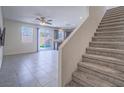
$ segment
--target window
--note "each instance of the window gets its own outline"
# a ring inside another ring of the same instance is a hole
[[[58,34],[58,39],[62,41],[64,40],[64,31],[59,31]]]
[[[22,26],[21,29],[22,42],[25,43],[32,43],[33,39],[33,28],[31,27],[26,26]]]

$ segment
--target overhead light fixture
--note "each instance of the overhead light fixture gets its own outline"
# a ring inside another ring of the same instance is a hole
[[[51,21],[53,21],[51,19],[47,20],[46,17],[40,16],[41,17],[37,17],[35,20],[39,21],[39,24],[42,25],[52,25]]]
[[[46,25],[46,23],[44,23],[40,22],[40,25]]]

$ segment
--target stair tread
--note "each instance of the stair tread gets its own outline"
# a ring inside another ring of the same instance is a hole
[[[97,27],[100,28],[107,27],[111,27],[115,26],[115,27],[120,25],[123,26],[124,26],[124,23],[115,23],[111,24],[102,24]]]
[[[116,7],[109,9],[107,9],[107,13],[111,13],[120,11],[124,11],[123,10],[124,7],[122,6],[118,6],[120,7]]]
[[[124,45],[124,42],[106,42],[102,41],[102,42],[99,41],[95,42],[97,41],[93,41],[89,43],[103,44],[115,44],[120,45]]]
[[[107,20],[101,21],[100,25],[101,24],[105,24],[110,23],[116,23],[124,21],[124,18],[119,18],[119,19]]]
[[[120,28],[124,28],[124,26],[113,26],[111,27],[106,27],[98,28],[97,30],[107,29],[111,29]]]
[[[82,56],[82,62],[87,62],[101,65],[107,66],[111,68],[113,68],[122,72],[124,72],[124,61],[117,59],[113,57],[112,59],[112,57],[108,57],[97,55],[95,55],[91,54],[87,55],[86,54]]]
[[[120,17],[124,15],[124,12],[118,12],[118,14],[112,13],[114,14],[105,14],[103,18],[103,19],[108,18],[109,18],[113,17],[111,18],[116,17]]]
[[[119,11],[124,8],[123,6],[118,6],[107,10],[107,12],[109,12],[118,11],[119,9]]]
[[[93,41],[89,43],[89,45],[90,47],[101,48],[114,49],[120,50],[124,50],[124,43],[122,42],[109,42],[101,41],[103,42],[96,41],[98,42]]]
[[[73,85],[76,86],[99,86],[97,87],[103,86],[107,87],[108,86],[124,86],[124,46],[124,7],[119,7],[109,10],[107,10],[98,27],[95,32],[91,42],[90,41],[89,46],[90,47],[86,48],[86,53],[81,57],[83,58],[81,62],[78,63],[78,68],[72,75],[72,87]]]
[[[99,55],[88,54],[84,54],[86,55],[82,55],[84,56],[92,58],[100,59],[107,60],[111,60],[111,62],[115,63],[117,61],[116,65],[117,64],[124,65],[124,62],[122,60],[112,57],[107,57]]]
[[[107,42],[103,41],[99,41],[95,42],[97,41],[91,41],[93,42],[89,42],[89,47],[101,48],[114,49],[120,50],[124,50],[124,43],[122,42],[111,42],[105,41]]]
[[[111,38],[109,39],[114,38],[124,38],[124,36],[95,36],[92,38],[100,38],[102,39],[107,38]]]
[[[86,49],[91,49],[100,50],[109,51],[113,51],[117,53],[121,53],[124,54],[124,50],[115,49],[105,48],[99,48],[93,47],[89,47]]]
[[[102,20],[109,19],[113,18],[111,19],[116,18],[123,18],[124,16],[124,12],[122,13],[118,13],[117,15],[113,14],[115,15],[108,15],[110,16],[105,15]]]
[[[113,26],[105,25],[106,26],[102,25],[98,26],[98,29],[109,29],[113,28],[111,29],[116,28],[123,28],[124,27],[124,23],[123,25],[113,25],[115,26],[111,25]]]
[[[124,30],[117,30],[113,31],[98,31],[94,33],[119,33],[123,32],[124,34]]]
[[[123,20],[122,22],[110,23],[98,25],[100,26],[104,26],[115,25],[124,24]]]
[[[87,83],[92,86],[100,86],[98,87],[102,86],[100,87],[109,86],[115,86],[115,85],[107,81],[93,75],[88,74],[84,72],[77,70],[79,71],[75,71],[73,74],[73,76],[74,76],[79,79],[86,82]]]
[[[83,63],[80,62],[79,64],[82,64],[86,66],[92,67],[96,69],[97,69],[108,72],[109,73],[114,73],[112,74],[120,73],[120,72],[116,70],[109,67],[96,64],[87,62],[81,62]]]
[[[119,16],[109,17],[105,17],[102,19],[102,23],[104,21],[108,21],[113,20],[120,19],[124,17],[124,12],[123,15]]]
[[[72,80],[73,81],[69,82],[70,83],[65,86],[67,87],[81,87],[81,85]]]
[[[104,16],[102,20],[104,20],[104,19],[109,19],[109,18],[118,18],[119,19],[119,18],[123,18],[124,15],[124,13],[121,13],[117,15],[111,16],[110,14],[109,16]],[[115,20],[117,20],[115,19]],[[114,19],[113,19],[114,20]]]
[[[109,14],[105,14],[103,18],[103,19],[105,18],[109,18],[113,17],[111,18],[116,17],[120,17],[124,15],[124,11],[122,12],[118,12],[118,14],[115,13],[111,14],[113,13]]]
[[[113,11],[107,10],[105,14],[106,15],[110,15],[123,13],[124,12],[123,9],[118,9],[120,10],[115,10]]]
[[[118,79],[122,81],[123,83],[124,81],[124,76],[122,72],[118,70],[105,66],[91,63],[87,62],[79,62],[79,66],[87,68],[93,71],[99,72],[101,74],[108,75],[106,76],[112,77],[116,79]]]
[[[92,47],[86,48],[86,54],[92,54],[97,55],[101,55],[106,57],[107,56],[116,58],[124,61],[124,50],[121,50],[117,48],[115,49],[116,48],[111,48],[103,47],[105,48],[101,47],[103,48],[99,47],[94,47],[90,46]]]

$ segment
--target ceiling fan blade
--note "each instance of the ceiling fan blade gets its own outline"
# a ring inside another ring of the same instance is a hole
[[[46,22],[46,24],[52,25],[52,23]]]
[[[46,20],[50,22],[51,21],[53,20]]]
[[[37,18],[35,19],[41,21],[41,19],[39,18]]]
[[[46,21],[46,17],[42,16],[41,17],[37,17],[36,20],[40,21],[42,23],[49,24],[47,25],[51,25],[53,24],[49,22],[53,21],[51,19],[47,20]]]

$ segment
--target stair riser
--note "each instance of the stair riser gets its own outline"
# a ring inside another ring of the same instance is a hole
[[[111,30],[117,30],[115,29],[120,30],[124,30],[124,25],[119,26],[121,25],[117,26],[110,26],[100,27],[99,26],[97,30],[104,30],[111,29],[109,30],[113,29]]]
[[[115,20],[119,20],[124,18],[124,13],[123,15],[115,16],[110,16],[106,17],[104,16],[102,20],[103,21],[108,21]]]
[[[106,12],[103,18],[105,18],[117,16],[124,15],[124,11],[120,11],[116,12],[112,12],[114,13]]]
[[[124,23],[119,23],[117,24],[102,24],[97,27],[99,28],[110,27],[114,27],[113,26],[115,27],[118,26],[124,26]]]
[[[90,49],[86,49],[86,53],[89,54],[99,55],[108,57],[112,57],[117,58],[123,60],[124,60],[124,54],[118,53],[111,51],[97,50]]]
[[[108,60],[106,60],[102,59],[104,60],[100,59],[92,58],[84,57],[83,55],[82,60],[84,62],[88,62],[96,64],[103,65],[108,67],[113,68],[120,71],[124,72],[124,64],[122,65],[114,64],[118,61],[112,62]]]
[[[122,7],[117,7],[115,8],[114,8],[107,10],[106,14],[116,13],[122,11],[123,13],[124,8]]]
[[[113,28],[108,28],[102,27],[104,28],[98,28],[97,31],[102,31],[106,30],[115,31],[120,30],[124,30],[124,27],[119,27],[115,28],[117,27]]]
[[[68,83],[63,87],[83,87],[83,86],[73,81],[71,81]]]
[[[123,6],[119,6],[119,7],[112,8],[108,10],[107,11],[107,12],[112,13],[113,12],[122,11],[124,8]]]
[[[99,86],[97,87],[104,86],[117,86],[124,87],[124,74],[123,76],[124,70],[124,43],[123,45],[124,39],[124,7],[119,7],[117,8],[116,8],[108,10],[107,11],[102,19],[100,24],[96,30],[96,33],[94,33],[94,37],[92,39],[93,42],[90,42],[89,44],[89,48],[86,49],[86,55],[83,55],[82,58],[82,62],[78,63],[78,71],[72,74],[72,80],[80,85],[88,87],[95,86]],[[96,37],[98,38],[95,38]],[[90,55],[91,54],[93,55]],[[112,58],[109,58],[110,57]],[[86,63],[83,63],[84,62]]]
[[[113,25],[109,26],[111,25],[100,26],[102,25],[98,26],[97,31],[100,30],[100,31],[103,30],[112,30],[110,31],[117,30],[124,30],[124,24],[122,25]],[[120,28],[120,26],[121,26],[121,27]]]
[[[97,43],[92,43],[92,42],[88,45],[91,47],[104,48],[115,49],[119,49],[124,50],[124,45],[114,44],[107,44],[103,43],[105,44]]]
[[[89,84],[88,84],[84,81],[79,79],[74,76],[72,76],[72,80],[77,83],[83,86],[84,87],[94,87],[92,86]]]
[[[85,73],[86,73],[81,71],[82,73],[79,73],[77,74],[77,73],[76,74],[73,74],[73,78],[77,78],[79,80],[79,82],[82,82],[82,85],[84,85],[83,82],[86,82],[89,86],[93,86],[93,87],[106,87],[109,86],[110,87],[110,86],[116,86],[114,84],[112,84],[111,83],[104,80],[104,81],[102,80],[102,81],[100,81],[100,82],[103,82],[103,83],[99,83],[99,79],[96,76],[94,76],[93,75],[91,76],[91,75]],[[82,82],[82,81],[84,81]],[[106,83],[105,83],[106,82]]]
[[[115,25],[119,25],[124,24],[124,20],[122,21],[116,22],[112,22],[111,24],[111,20],[109,24],[109,22],[107,23],[108,22],[104,23],[101,22],[99,26],[106,26],[113,25],[111,26]]]
[[[118,86],[124,86],[124,82],[123,82],[120,80],[114,78],[106,75],[102,73],[94,71],[91,69],[91,70],[88,68],[80,66],[78,66],[78,69],[84,72],[88,73],[92,75],[94,75],[102,79],[110,82]]]
[[[73,76],[73,81],[74,81],[74,78],[79,80],[78,80],[83,86],[85,82],[85,86],[95,86],[95,84],[94,85],[92,81],[89,82],[89,81],[87,81],[87,76],[83,77],[80,76],[81,73],[79,74],[76,73],[76,74],[71,75]],[[92,82],[92,83],[91,82]]]
[[[124,18],[120,18],[120,19],[108,20],[109,21],[105,20],[107,21],[101,21],[100,25],[101,24],[106,24],[113,23],[124,22]]]
[[[108,16],[106,15],[110,16],[108,15],[115,15],[113,14],[117,15],[115,14],[120,14],[124,13],[124,11],[122,10],[117,10],[115,11],[107,11],[104,16]]]
[[[110,33],[123,33],[124,32],[123,28],[122,30],[120,29],[106,29],[98,30],[97,28],[96,33],[98,32],[107,33],[105,32]]]
[[[119,13],[124,12],[123,10],[124,10],[123,6],[122,8],[117,7],[119,8],[113,9],[115,8],[107,10],[108,11],[104,14],[107,15],[108,14],[109,15],[115,13],[115,14]]]
[[[124,42],[124,38],[92,38],[92,41],[97,42]]]
[[[124,18],[124,14],[120,16],[109,17],[105,17],[101,20],[103,21],[107,21],[119,19]]]
[[[94,36],[124,36],[124,32],[111,32],[109,33],[95,33]],[[102,31],[101,30],[101,32],[102,32]],[[103,30],[103,32],[104,32],[104,31]]]
[[[107,18],[120,16],[124,15],[124,11],[118,11],[120,12],[110,13],[105,13],[104,17],[102,18]]]

